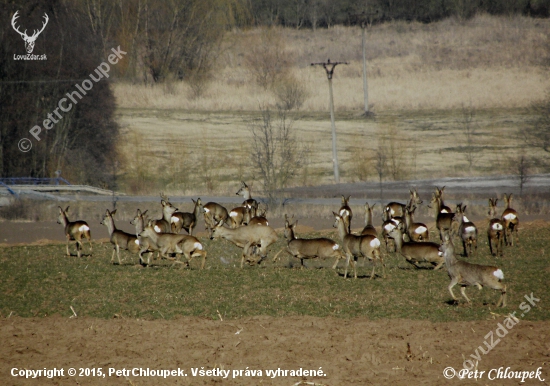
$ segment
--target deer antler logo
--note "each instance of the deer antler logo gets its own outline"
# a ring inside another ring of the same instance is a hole
[[[45,12],[44,16],[45,22],[44,20],[43,25],[41,31],[35,30],[32,36],[28,36],[26,33],[27,29],[23,32],[19,31],[16,25],[16,20],[19,16],[17,11],[12,18],[11,24],[14,30],[20,34],[24,41],[26,50],[29,54],[32,53],[34,48],[36,39],[42,32],[45,28],[48,23],[49,19],[47,14]]]

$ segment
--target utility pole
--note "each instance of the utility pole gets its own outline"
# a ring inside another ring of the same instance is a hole
[[[364,107],[365,115],[367,116],[369,115],[368,98],[367,71],[366,60],[366,38],[365,38],[367,23],[364,21],[361,22],[362,36],[362,42],[363,64],[363,77],[364,99]]]
[[[333,96],[332,79],[335,67],[339,64],[349,64],[346,62],[331,62],[329,58],[326,62],[311,63],[312,66],[318,65],[323,66],[326,72],[328,80],[329,88],[330,110],[331,121],[332,131],[332,143],[333,161],[335,183],[339,183],[339,173],[337,153],[336,140],[336,131],[334,115],[334,107]]]

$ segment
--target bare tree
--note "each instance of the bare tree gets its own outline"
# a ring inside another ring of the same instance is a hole
[[[518,130],[518,136],[524,141],[527,146],[535,148],[539,148],[550,154],[550,94],[545,101],[538,104],[534,104],[531,108],[532,112],[536,117],[532,123],[527,127],[522,128]]]
[[[382,182],[383,178],[386,172],[387,166],[387,155],[388,151],[386,146],[385,146],[384,142],[379,140],[378,148],[375,152],[375,158],[374,167],[379,177],[380,195],[381,200],[383,193]]]
[[[471,173],[473,167],[477,161],[481,158],[482,154],[479,150],[476,136],[477,126],[474,122],[475,118],[475,110],[471,107],[467,108],[463,106],[462,111],[462,115],[458,122],[461,127],[463,133],[464,143],[463,150],[464,148],[464,157],[468,165],[468,169]]]
[[[293,126],[293,122],[287,115],[286,111],[279,109],[274,118],[270,110],[266,108],[261,110],[261,116],[250,124],[250,129],[252,136],[252,148],[250,153],[253,166],[258,172],[263,181],[263,189],[268,198],[270,204],[276,204],[279,190],[286,187],[298,173],[307,163],[309,151],[309,147],[298,143]]]
[[[517,175],[520,189],[520,195],[522,195],[524,186],[528,181],[531,177],[530,173],[533,166],[533,161],[523,152],[516,157],[509,160],[512,172]]]

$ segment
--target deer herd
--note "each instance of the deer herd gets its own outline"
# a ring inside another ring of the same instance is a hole
[[[273,257],[274,262],[284,250],[291,258],[299,259],[302,267],[305,259],[334,259],[333,270],[342,259],[345,263],[344,277],[346,279],[350,263],[357,279],[357,264],[360,259],[373,261],[373,268],[369,278],[374,279],[376,264],[382,269],[382,277],[386,277],[385,267],[380,239],[384,241],[386,254],[395,253],[418,269],[424,264],[438,271],[444,264],[451,280],[448,289],[453,299],[457,301],[453,291],[455,285],[460,284],[462,296],[470,303],[465,291],[466,286],[488,287],[502,292],[497,306],[506,306],[506,286],[501,282],[504,278],[502,270],[495,266],[480,265],[457,259],[452,239],[455,234],[462,244],[463,256],[468,258],[477,253],[478,227],[466,217],[467,205],[458,204],[454,211],[444,204],[444,188],[435,188],[428,206],[433,212],[437,240],[430,240],[430,229],[426,224],[414,221],[414,213],[423,203],[416,190],[410,190],[410,198],[407,204],[392,202],[381,208],[383,220],[380,234],[373,224],[373,206],[365,204],[365,226],[358,234],[352,233],[351,225],[353,216],[348,197],[342,196],[341,208],[332,212],[340,243],[327,238],[299,238],[296,234],[297,220],[284,214],[284,237],[287,241],[287,246]],[[113,248],[111,262],[121,264],[120,250],[127,250],[133,254],[138,254],[141,266],[150,266],[152,255],[188,266],[193,258],[202,258],[200,269],[204,269],[207,253],[202,242],[193,234],[202,215],[210,239],[225,239],[242,249],[240,267],[259,264],[267,259],[268,248],[278,241],[278,236],[266,218],[267,207],[261,211],[259,203],[251,197],[250,188],[244,181],[236,194],[245,199],[241,205],[229,211],[223,206],[214,202],[202,203],[200,198],[192,200],[194,205],[192,212],[181,212],[161,192],[162,219],[148,219],[147,211],[138,210],[131,224],[135,226],[135,234],[116,229],[114,217],[117,210],[106,211],[100,224],[107,226]],[[501,216],[497,216],[497,198],[489,198],[487,238],[491,256],[503,257],[503,246],[511,246],[518,242],[519,215],[512,207],[512,194],[503,197],[506,207]],[[60,206],[58,222],[64,226],[67,243],[66,252],[69,257],[69,240],[75,240],[78,258],[83,248],[83,238],[88,240],[91,256],[92,250],[90,228],[85,221],[70,222],[67,216],[69,206],[64,211]],[[184,256],[184,262],[178,261],[178,255]],[[184,228],[188,235],[180,233]]]

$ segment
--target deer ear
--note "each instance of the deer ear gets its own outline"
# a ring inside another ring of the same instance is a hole
[[[116,214],[117,209],[116,209],[110,213],[111,215],[112,216]]]
[[[68,212],[69,210],[69,206],[67,206],[67,209],[66,207],[65,212]]]
[[[142,215],[143,216],[145,216],[148,211],[149,210],[147,210],[143,212]]]

